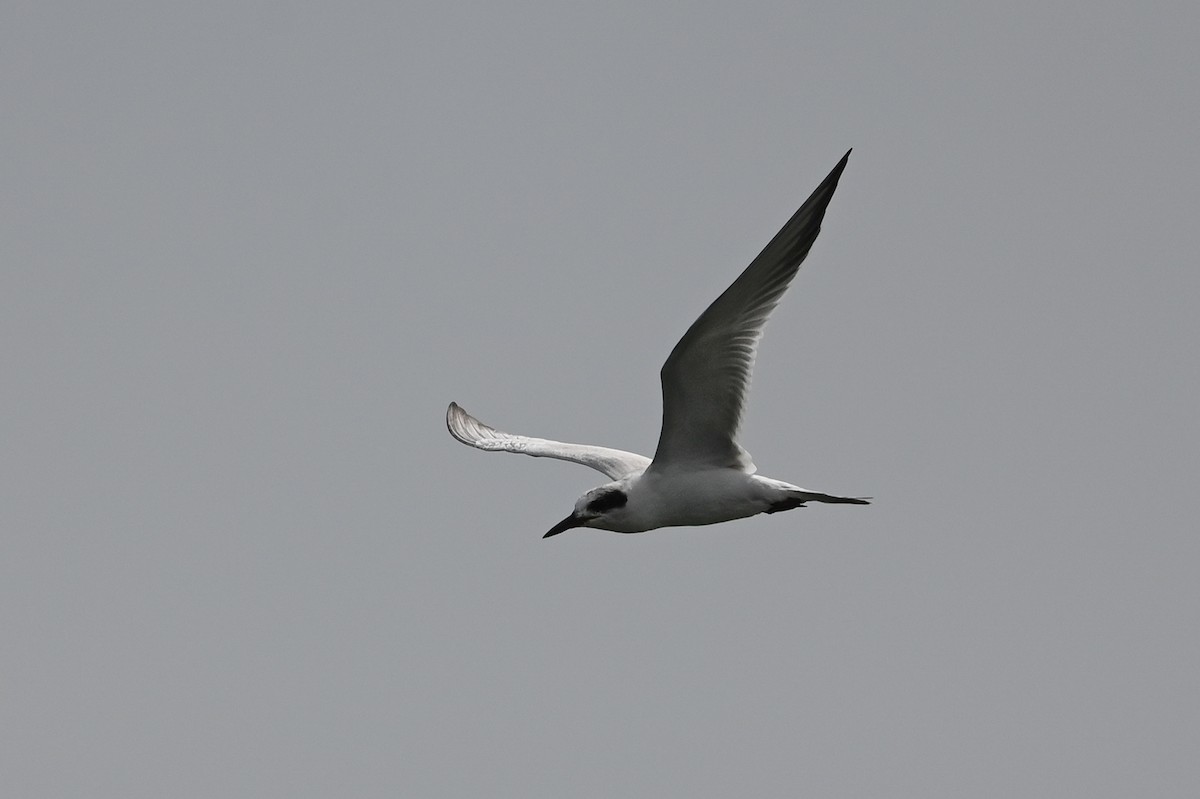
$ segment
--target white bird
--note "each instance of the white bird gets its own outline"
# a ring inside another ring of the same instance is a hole
[[[703,525],[802,507],[808,502],[868,504],[868,498],[836,497],[758,475],[749,455],[736,441],[759,342],[768,318],[793,279],[819,232],[821,222],[850,154],[849,150],[828,176],[737,279],[696,320],[675,347],[662,367],[663,421],[655,458],[614,449],[508,434],[481,423],[455,403],[449,405],[446,422],[450,433],[459,441],[483,450],[511,452],[575,462],[603,472],[611,481],[582,495],[572,513],[544,534],[545,539],[575,527],[589,527],[625,533],[642,532],[661,527]]]

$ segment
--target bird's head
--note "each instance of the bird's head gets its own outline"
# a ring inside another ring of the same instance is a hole
[[[628,485],[623,481],[617,481],[591,490],[578,499],[572,514],[561,521],[548,531],[543,537],[547,538],[576,527],[594,527],[602,529],[621,529],[620,520],[625,514],[628,502]]]

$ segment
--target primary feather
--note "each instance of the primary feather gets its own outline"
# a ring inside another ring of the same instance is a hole
[[[675,347],[662,368],[663,422],[653,466],[655,470],[679,465],[736,468],[751,474],[755,470],[749,454],[736,443],[757,351],[766,322],[799,269],[820,230],[821,222],[849,156],[849,151],[815,191],[735,281],[696,320]]]

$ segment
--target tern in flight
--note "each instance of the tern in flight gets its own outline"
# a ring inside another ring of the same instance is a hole
[[[807,502],[868,504],[867,498],[842,497],[813,491],[755,474],[756,468],[737,439],[757,351],[765,324],[807,255],[820,230],[821,221],[849,157],[848,152],[815,191],[734,282],[696,320],[671,352],[661,371],[663,402],[662,426],[655,458],[604,447],[567,443],[501,432],[480,422],[455,403],[449,405],[446,422],[450,432],[457,440],[482,450],[511,452],[576,462],[604,473],[611,481],[587,492],[577,501],[573,512],[543,535],[547,538],[575,527],[588,527],[624,533],[642,532],[662,527],[705,525],[801,507]]]

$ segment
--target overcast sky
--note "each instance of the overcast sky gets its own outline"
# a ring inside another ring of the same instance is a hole
[[[1200,785],[1200,537],[1194,515],[1200,466],[1200,223],[1200,11],[1195,3],[406,3],[7,3],[0,13],[0,403],[0,794],[15,797],[880,797],[1194,797]],[[660,416],[658,367],[688,325],[746,265],[850,147],[855,148],[814,249],[766,331],[743,437],[762,473],[821,491],[875,497],[871,507],[823,506],[713,526],[627,536],[586,529],[540,539],[602,475],[571,464],[471,451],[450,439],[442,418],[451,399],[501,429],[654,453]]]

